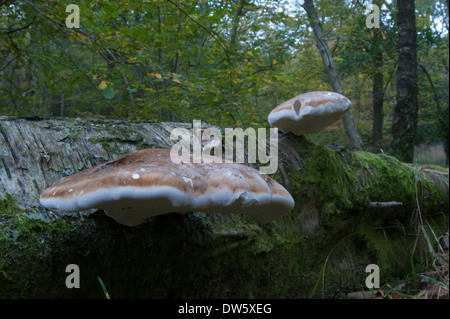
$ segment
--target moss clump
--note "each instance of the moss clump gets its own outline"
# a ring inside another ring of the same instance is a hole
[[[366,152],[354,152],[354,159],[355,166],[359,168],[357,172],[360,180],[361,189],[372,202],[378,201],[382,202],[395,201],[399,201],[405,204],[410,204],[414,199],[414,175],[413,170],[396,159],[382,154],[378,155]]]
[[[358,151],[353,152],[343,149],[335,151],[328,147],[315,145],[304,139],[300,143],[303,162],[303,168],[298,171],[290,171],[288,180],[293,181],[290,192],[294,194],[296,203],[301,203],[313,196],[322,216],[332,218],[335,214],[365,212],[371,202],[384,202],[397,201],[403,203],[404,207],[410,208],[416,206],[418,197],[420,203],[429,210],[441,208],[443,199],[442,192],[429,177],[424,174],[418,169],[402,163],[393,157]]]
[[[92,137],[88,139],[90,143],[96,144],[100,144],[103,148],[108,154],[119,153],[121,149],[120,146],[121,144],[126,145],[130,144],[135,146],[138,150],[148,148],[155,147],[148,142],[144,136],[139,134],[135,135],[131,134],[132,133],[127,133],[125,137],[121,138],[122,137],[110,137],[106,136],[102,137]]]
[[[0,288],[0,297],[9,296],[11,287],[19,289],[14,291],[14,297],[21,297],[22,292],[26,297],[31,283],[36,281],[36,278],[28,277],[36,274],[35,270],[31,271],[28,269],[32,265],[37,268],[42,268],[42,274],[48,274],[49,265],[52,261],[52,250],[54,247],[54,238],[59,238],[73,231],[74,227],[59,219],[54,216],[49,217],[39,214],[34,211],[17,207],[15,199],[8,194],[4,198],[0,198]]]
[[[98,138],[89,138],[89,142],[93,143],[94,144],[100,144],[107,153],[110,154],[115,152],[119,149],[118,148],[115,143],[119,142],[117,138],[107,137],[100,137]]]
[[[289,181],[293,181],[290,191],[293,196],[296,203],[300,206],[313,198],[316,206],[318,207],[322,223],[328,224],[334,228],[342,225],[335,225],[341,219],[340,214],[363,210],[369,205],[369,200],[365,194],[358,191],[359,185],[358,177],[351,166],[353,161],[352,153],[344,150],[337,152],[328,147],[313,144],[304,138],[300,140],[300,152],[303,159],[302,168],[297,171],[293,170],[289,172]]]
[[[402,202],[404,207],[416,207],[418,202],[422,207],[426,207],[428,211],[439,211],[442,207],[442,200],[445,200],[444,206],[448,206],[448,196],[443,195],[441,189],[424,172],[420,167],[413,166],[400,162],[396,158],[382,154],[377,155],[365,152],[354,152],[355,161],[353,166],[361,168],[358,171],[362,185],[362,189],[373,202],[379,201],[383,202],[394,201]]]
[[[344,255],[352,250],[362,266],[372,263],[378,264],[384,276],[393,276],[406,273],[410,269],[411,249],[415,239],[407,236],[404,230],[411,225],[411,217],[418,202],[423,209],[423,213],[438,212],[444,207],[448,207],[448,199],[430,178],[417,169],[401,162],[392,157],[357,151],[349,151],[343,148],[334,150],[329,147],[311,144],[306,138],[300,138],[299,143],[299,151],[303,160],[301,170],[292,169],[289,173],[290,191],[296,202],[295,210],[301,221],[301,227],[307,224],[303,217],[312,209],[317,211],[313,214],[317,220],[312,224],[318,225],[306,238],[313,241],[312,246],[319,250],[326,250],[327,254],[333,252],[330,256],[324,255],[315,257],[324,261],[330,259],[327,270],[327,276],[333,276],[340,266],[333,268],[332,263],[339,265],[351,259]],[[368,205],[372,202],[389,202],[394,201],[403,203],[402,207],[387,209],[371,210]],[[364,268],[356,265],[348,265],[349,271],[354,272],[355,278],[365,278]],[[359,273],[355,270],[359,267]]]

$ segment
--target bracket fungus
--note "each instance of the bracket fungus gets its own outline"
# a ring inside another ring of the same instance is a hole
[[[306,133],[316,133],[340,119],[349,109],[351,105],[351,101],[346,97],[340,94],[334,92],[320,91],[316,91],[301,94],[289,100],[284,102],[273,109],[268,116],[268,120],[271,125],[278,128],[285,133],[292,133],[296,135],[302,135]]]
[[[188,159],[175,163],[171,160],[169,149],[144,149],[124,155],[116,159],[61,179],[43,192],[40,198],[41,204],[49,209],[56,209],[66,211],[77,211],[92,208],[103,209],[107,215],[115,219],[118,223],[134,227],[144,222],[147,218],[157,215],[174,212],[183,213],[199,211],[208,212],[246,214],[260,224],[264,224],[281,217],[290,211],[294,206],[294,200],[286,189],[269,176],[260,174],[258,170],[241,164],[231,163],[196,163]]]

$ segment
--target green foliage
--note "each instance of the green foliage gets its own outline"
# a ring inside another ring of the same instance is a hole
[[[102,90],[103,94],[105,97],[105,98],[109,99],[113,99],[115,97],[116,93],[114,89],[110,86],[106,87],[106,88]]]
[[[173,2],[169,1],[86,1],[79,1],[81,29],[69,29],[64,26],[66,1],[53,1],[42,3],[18,3],[13,6],[2,8],[5,14],[0,23],[2,30],[10,32],[17,26],[28,26],[8,36],[3,33],[1,39],[4,70],[0,87],[1,113],[15,115],[31,114],[42,115],[75,116],[88,113],[144,120],[190,120],[198,118],[214,123],[237,125],[266,123],[267,103],[260,96],[273,95],[272,84],[285,76],[280,71],[289,55],[289,45],[300,22],[279,12],[276,4],[266,7],[250,3],[244,5],[244,15],[236,17],[236,4],[232,1]],[[276,30],[268,26],[269,21],[281,26]],[[234,34],[235,43],[230,43],[229,34]],[[257,39],[252,37],[257,33],[261,33]],[[267,42],[264,38],[274,39]]]
[[[0,5],[0,114],[11,115],[66,116],[104,116],[146,121],[190,121],[197,119],[224,126],[267,126],[267,114],[272,107],[302,92],[331,89],[304,10],[300,7],[277,1],[202,0],[198,1],[111,1],[83,0],[76,2],[80,9],[80,29],[65,27],[66,7],[71,1],[52,1],[42,2],[20,1]],[[381,53],[383,61],[382,69],[385,86],[385,142],[389,144],[392,111],[395,104],[396,46],[395,2],[383,4],[381,8],[381,29],[373,30],[365,27],[366,9],[363,3],[341,0],[333,2],[319,0],[315,3],[346,93],[353,100],[355,121],[365,144],[370,144],[372,127],[372,77]],[[434,86],[424,74],[419,72],[420,116],[418,130],[418,142],[435,142],[441,140],[448,128],[448,35],[444,36],[446,10],[444,2],[440,1],[435,6],[432,1],[422,0],[417,3],[417,18],[419,61],[427,70]],[[439,30],[437,20],[444,26]]]

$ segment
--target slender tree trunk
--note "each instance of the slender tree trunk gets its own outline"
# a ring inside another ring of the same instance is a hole
[[[199,78],[200,76],[200,63],[203,56],[203,52],[202,51],[207,38],[207,35],[202,33],[202,34],[199,35],[198,44],[198,50],[197,54],[195,67],[196,69],[196,78]]]
[[[397,0],[397,7],[398,13],[397,17],[398,33],[398,68],[397,91],[397,103],[394,110],[394,114],[392,132],[392,148],[394,153],[401,161],[412,162],[414,155],[414,146],[418,116],[417,79],[417,56],[416,37],[415,14],[415,5],[414,0]]]
[[[60,97],[60,110],[59,115],[60,117],[64,117],[65,113],[65,99],[64,94],[61,94]]]
[[[373,128],[372,132],[373,142],[373,146],[376,148],[383,148],[383,112],[384,90],[383,65],[383,52],[379,46],[381,38],[380,32],[378,29],[374,29],[373,46],[376,51],[374,62],[375,71],[373,75],[373,85],[372,89],[373,105]]]
[[[344,92],[332,57],[324,36],[320,22],[312,0],[305,0],[303,6],[308,16],[311,20],[311,27],[312,27],[316,38],[316,42],[323,60],[332,87],[334,91],[340,94],[344,94]],[[350,109],[343,117],[343,121],[346,133],[350,141],[356,148],[360,149],[362,145],[362,142],[354,123]]]
[[[165,58],[165,50],[164,43],[160,42],[159,41],[158,48],[158,62],[162,67],[164,71],[166,71]],[[162,13],[161,8],[158,4],[158,34],[162,34],[161,26],[164,24],[165,24],[165,15]]]
[[[180,11],[177,15],[178,17],[177,34],[176,32],[175,42],[179,42],[180,35],[182,28],[182,15]],[[180,55],[180,51],[182,50],[176,50],[176,54],[173,71],[175,73],[179,73]]]
[[[195,74],[196,78],[200,78],[200,68],[201,60],[203,56],[203,49],[208,37],[208,34],[201,32],[199,35],[197,43],[198,43],[198,47],[195,65]],[[202,15],[206,12],[207,12],[207,9],[204,3],[200,2],[199,5],[199,10]]]
[[[373,130],[372,134],[373,140],[373,146],[376,148],[383,148],[383,119],[384,115],[383,108],[384,93],[383,88],[383,75],[382,71],[379,71],[374,74],[373,83],[373,89],[372,93],[373,97]]]

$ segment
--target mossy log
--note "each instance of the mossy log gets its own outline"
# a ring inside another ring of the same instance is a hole
[[[366,265],[378,264],[382,284],[392,276],[400,276],[410,270],[412,248],[417,239],[417,214],[438,233],[448,230],[448,175],[402,163],[390,156],[312,144],[307,138],[288,135],[280,137],[278,171],[273,175],[292,195],[296,204],[290,214],[274,222],[260,226],[246,216],[201,213],[159,215],[136,227],[129,227],[118,224],[100,211],[77,213],[50,212],[39,205],[40,192],[60,178],[138,149],[155,147],[168,148],[176,142],[169,139],[171,129],[176,127],[193,128],[191,123],[145,123],[100,119],[23,119],[0,117],[0,298],[104,298],[98,278],[105,284],[112,298],[289,298],[336,297],[347,289],[365,289]],[[78,265],[80,277],[79,288],[67,288],[66,281],[72,274],[65,269],[70,264]],[[380,203],[396,202],[402,205],[376,205]]]

